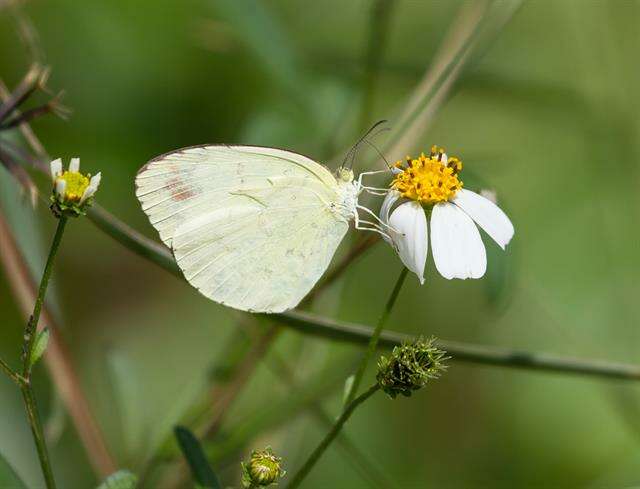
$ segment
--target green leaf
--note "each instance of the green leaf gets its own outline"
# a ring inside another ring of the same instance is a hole
[[[45,328],[37,333],[32,352],[29,361],[31,368],[37,363],[44,353],[47,347],[50,335],[49,328]]]
[[[7,489],[27,489],[27,487],[17,474],[15,472],[12,467],[1,454],[0,457],[0,488]]]
[[[136,475],[131,472],[127,470],[119,470],[108,477],[99,485],[97,489],[135,489],[137,486],[138,479]]]
[[[222,489],[218,479],[206,458],[199,441],[196,438],[189,430],[178,425],[174,430],[175,435],[182,451],[190,467],[191,471],[196,483],[206,488],[217,489]]]

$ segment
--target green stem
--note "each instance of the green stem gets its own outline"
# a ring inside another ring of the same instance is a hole
[[[60,245],[61,241],[67,221],[67,217],[63,216],[59,220],[55,235],[53,239],[41,281],[39,287],[33,311],[25,330],[23,350],[23,376],[28,379],[30,375],[32,366],[30,360],[36,336],[37,326],[52,272],[54,260]]]
[[[370,338],[367,350],[359,366],[346,398],[345,404],[349,404],[354,399],[365,372],[367,366],[377,347],[380,335],[389,317],[407,275],[408,269],[404,266],[397,280],[383,312]]]
[[[350,417],[356,408],[379,390],[380,386],[376,383],[358,397],[348,403],[340,416],[336,421],[331,429],[309,457],[302,467],[295,475],[287,487],[287,489],[293,489],[297,488],[312,469],[329,446],[339,433],[346,422]]]
[[[445,350],[451,355],[453,360],[484,365],[570,374],[579,374],[596,377],[640,381],[640,366],[633,364],[624,364],[595,359],[586,360],[538,352],[495,347],[459,342],[438,341],[437,346]],[[158,243],[145,237],[103,209],[93,212],[99,208],[95,205],[88,214],[95,224],[114,239],[130,250],[178,277],[184,279],[169,250]],[[372,329],[366,325],[339,322],[307,313],[294,310],[279,314],[267,315],[272,319],[277,318],[280,323],[303,333],[328,339],[360,344],[368,342],[372,335]],[[382,332],[380,342],[385,348],[390,348],[403,342],[411,340],[413,336],[392,332]]]
[[[19,385],[23,379],[20,375],[11,368],[4,360],[0,359],[0,369],[4,371],[11,379]]]
[[[35,442],[40,463],[47,489],[55,489],[56,485],[44,436],[44,432],[42,426],[39,415],[36,402],[30,382],[28,381],[21,384],[21,390],[27,413],[28,418],[32,433]]]
[[[32,364],[31,359],[33,348],[37,334],[37,328],[47,289],[51,276],[56,255],[59,248],[67,221],[67,217],[63,216],[59,218],[57,229],[54,236],[38,291],[32,314],[25,328],[22,358],[23,363],[22,374],[23,379],[20,383],[20,388],[22,393],[29,422],[33,436],[47,489],[55,489],[56,486],[37,406],[31,383]]]

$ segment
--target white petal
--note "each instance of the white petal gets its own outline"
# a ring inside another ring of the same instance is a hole
[[[396,190],[391,189],[386,195],[380,210],[379,216],[382,222],[389,225],[389,213],[394,203],[400,198],[401,194]],[[390,240],[385,236],[383,236],[384,240],[390,244]]]
[[[75,173],[79,172],[80,164],[80,159],[76,157],[77,158],[71,158],[70,165],[69,163],[68,171]]]
[[[486,252],[478,230],[471,218],[456,206],[448,202],[443,202],[434,206],[431,218],[431,236],[432,250],[436,267],[440,274],[447,279],[458,278],[462,279],[471,278],[479,278],[483,276],[486,270]]]
[[[55,183],[55,189],[56,193],[60,198],[64,198],[66,187],[66,181],[61,179],[57,179]]]
[[[397,174],[403,173],[404,170],[401,168],[397,168],[399,167],[392,166],[390,169],[392,174],[395,175],[399,175]]]
[[[448,157],[446,153],[443,153],[440,161],[444,165],[442,166],[447,166],[448,161]]]
[[[91,178],[90,182],[88,186],[85,190],[80,200],[80,204],[84,203],[87,199],[93,196],[96,192],[99,186],[101,179],[101,173],[99,172]]]
[[[394,231],[389,231],[393,240],[394,247],[395,247],[403,264],[411,271],[417,275],[422,285],[424,282],[424,271],[428,249],[428,240],[427,223],[425,213],[421,205],[416,202],[412,201],[403,204],[396,208],[391,214],[389,221],[389,225],[394,228]]]
[[[496,205],[488,199],[474,192],[464,189],[460,189],[456,194],[452,201],[474,220],[498,245],[504,249],[514,235],[514,228],[512,223],[503,211]]]
[[[59,176],[62,172],[62,162],[60,158],[51,161],[50,166],[52,181],[55,181],[58,175]]]

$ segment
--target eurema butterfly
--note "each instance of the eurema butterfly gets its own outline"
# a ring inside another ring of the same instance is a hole
[[[363,189],[361,176],[355,181],[352,170],[340,167],[335,176],[327,168],[300,154],[273,148],[246,146],[207,145],[182,149],[155,158],[141,169],[136,178],[136,194],[144,210],[164,243],[172,249],[174,256],[186,279],[205,296],[222,304],[246,311],[265,312],[279,312],[295,307],[310,290],[326,270],[352,219],[358,228],[384,233],[379,224],[359,219],[358,210],[374,214],[357,203],[358,196]]]

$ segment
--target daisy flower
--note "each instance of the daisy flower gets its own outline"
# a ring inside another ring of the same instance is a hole
[[[91,200],[98,188],[101,180],[101,174],[100,172],[93,176],[89,174],[84,174],[80,172],[80,158],[72,158],[67,170],[63,171],[61,158],[59,158],[50,162],[50,168],[53,185],[53,192],[51,198],[52,204],[51,208],[57,216],[64,214],[77,216],[83,213],[83,208],[91,203]]]
[[[481,227],[503,250],[513,237],[514,227],[504,212],[493,202],[477,193],[464,189],[459,176],[463,164],[457,157],[448,157],[442,148],[433,146],[429,157],[422,154],[416,159],[407,156],[406,162],[397,161],[391,169],[395,176],[381,208],[380,219],[387,227],[385,240],[392,245],[407,268],[418,276],[420,282],[424,284],[424,270],[428,252],[429,230],[431,235],[431,246],[436,268],[441,275],[448,279],[480,278],[485,274],[487,261],[485,248],[477,226]]]

